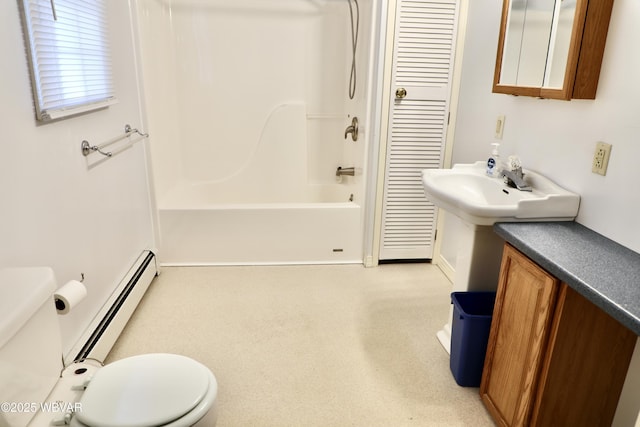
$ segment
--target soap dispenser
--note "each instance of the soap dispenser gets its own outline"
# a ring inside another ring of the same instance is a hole
[[[493,177],[500,177],[500,157],[498,148],[500,144],[498,143],[492,143],[493,149],[490,157],[488,158],[486,168],[486,175]]]

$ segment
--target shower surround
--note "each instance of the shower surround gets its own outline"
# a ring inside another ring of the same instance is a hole
[[[359,1],[359,23],[354,6],[354,28],[359,24],[356,57],[356,88],[354,100],[349,100],[349,77],[353,52],[349,0],[135,0],[142,75],[152,151],[152,166],[159,224],[161,264],[169,265],[329,263],[362,262],[364,175],[368,138],[366,118],[373,13],[371,1]],[[345,138],[345,129],[356,115],[360,122],[360,134],[357,143]],[[356,176],[336,177],[337,167],[356,167]]]

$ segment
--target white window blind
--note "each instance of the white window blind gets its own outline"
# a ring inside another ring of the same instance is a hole
[[[82,0],[23,0],[24,25],[32,74],[37,120],[48,121],[105,107],[115,102],[107,28],[106,7],[103,0],[90,1]]]

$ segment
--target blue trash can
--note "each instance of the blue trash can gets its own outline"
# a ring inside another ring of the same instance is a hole
[[[450,360],[450,368],[458,385],[468,387],[479,387],[481,382],[483,368],[491,324],[496,292],[452,292],[451,297],[454,306],[453,313]]]

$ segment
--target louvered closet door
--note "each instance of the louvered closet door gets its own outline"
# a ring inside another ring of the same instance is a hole
[[[397,0],[394,51],[386,166],[382,231],[379,260],[432,258],[437,214],[435,206],[425,198],[421,181],[421,170],[442,167],[448,113],[458,6],[456,0]]]

